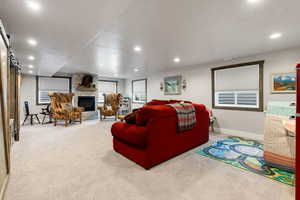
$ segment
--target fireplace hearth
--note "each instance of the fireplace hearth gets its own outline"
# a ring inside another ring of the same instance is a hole
[[[79,107],[83,107],[85,110],[86,111],[95,111],[95,96],[78,96],[78,105]]]

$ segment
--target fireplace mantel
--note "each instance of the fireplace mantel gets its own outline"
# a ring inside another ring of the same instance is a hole
[[[77,106],[78,106],[78,97],[83,96],[91,96],[95,97],[95,107],[94,111],[87,111],[82,113],[82,119],[85,120],[97,119],[98,117],[97,105],[98,99],[98,92],[96,88],[88,88],[88,90],[82,89],[78,89],[78,85],[80,84],[82,79],[85,74],[81,73],[77,73],[72,75],[72,90],[74,94],[74,105]],[[94,84],[97,85],[98,76],[93,74]]]
[[[76,90],[77,89],[79,91],[93,92],[97,91],[97,88],[89,88],[82,86],[77,86]]]

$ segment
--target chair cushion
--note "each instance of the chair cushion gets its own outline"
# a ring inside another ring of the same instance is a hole
[[[73,109],[73,107],[71,103],[61,103],[62,109],[67,110],[69,112],[71,112]]]
[[[112,129],[112,135],[119,140],[120,140],[126,143],[133,145],[137,147],[143,148],[147,146],[147,139],[146,128],[144,127],[134,125],[121,122],[116,122],[118,123],[113,124]]]
[[[105,115],[106,116],[111,116],[116,114],[117,113],[113,110],[103,110],[101,114]]]

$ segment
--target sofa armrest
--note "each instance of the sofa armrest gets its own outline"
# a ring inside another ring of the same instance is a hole
[[[118,133],[124,131],[124,129],[128,129],[132,126],[136,126],[134,125],[128,126],[131,124],[127,124],[124,122],[117,122],[115,123],[111,126],[111,132],[112,136],[116,136],[117,134]]]
[[[147,145],[147,132],[146,127],[138,126],[133,124],[129,124],[122,122],[117,122],[113,124],[111,128],[111,132],[113,136],[114,137],[118,139],[134,145],[137,146],[142,147],[146,147]]]

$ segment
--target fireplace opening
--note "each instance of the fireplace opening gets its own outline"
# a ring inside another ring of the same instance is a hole
[[[78,99],[78,105],[79,107],[83,107],[85,110],[86,111],[95,111],[95,96],[79,96]]]

